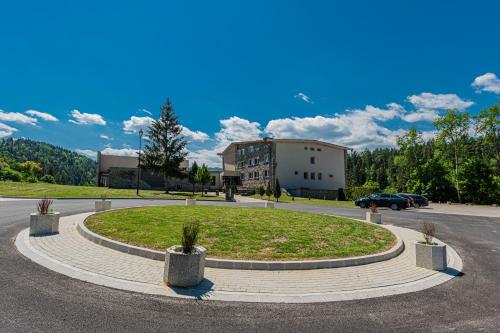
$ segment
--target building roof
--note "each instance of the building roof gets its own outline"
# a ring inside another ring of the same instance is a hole
[[[264,138],[258,140],[233,142],[226,147],[219,155],[223,154],[231,147],[238,144],[261,143],[261,142],[292,143],[312,143],[339,149],[346,150],[352,150],[352,148],[347,147],[334,144],[318,140],[310,139],[280,139],[268,138]]]

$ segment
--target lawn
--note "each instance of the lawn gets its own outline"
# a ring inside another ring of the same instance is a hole
[[[295,204],[311,205],[324,206],[330,206],[345,207],[354,208],[355,206],[353,201],[345,201],[329,200],[315,199],[311,198],[311,199],[299,197],[294,197],[283,194],[279,199],[279,203],[280,202]],[[252,197],[257,199],[261,199],[260,195],[256,194],[251,196]],[[267,196],[263,196],[262,199],[267,200]],[[271,196],[271,200],[275,202],[275,198]]]
[[[170,194],[165,194],[164,191],[144,190],[140,190],[140,197],[136,196],[136,189],[109,189],[104,187],[86,186],[80,186],[62,185],[42,183],[4,182],[0,180],[0,196],[33,197],[39,198],[43,197],[56,198],[100,198],[103,194],[110,198],[151,198],[170,199],[194,198],[206,200],[223,200],[224,198],[213,195],[206,195],[202,197],[199,193],[194,196],[189,192],[173,192]]]
[[[395,237],[387,230],[378,226],[345,218],[279,209],[205,206],[193,206],[147,207],[110,211],[90,216],[86,222],[87,227],[94,232],[116,240],[138,246],[162,251],[171,246],[180,244],[182,226],[185,222],[196,221],[200,222],[200,233],[198,243],[206,248],[210,257],[240,259],[269,260],[285,260],[339,258],[370,254],[387,250],[395,244]]]

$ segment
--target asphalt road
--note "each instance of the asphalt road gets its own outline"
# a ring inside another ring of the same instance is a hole
[[[322,332],[327,331],[344,332],[448,332],[500,332],[500,219],[494,218],[436,214],[422,214],[410,211],[383,211],[384,222],[418,230],[423,220],[436,223],[438,237],[455,248],[464,260],[464,275],[436,287],[415,293],[363,300],[314,304],[271,304],[181,300],[120,291],[75,280],[48,270],[23,257],[16,249],[13,242],[18,232],[28,226],[28,214],[34,210],[35,201],[0,201],[0,332],[185,332],[238,331],[261,332]],[[282,208],[296,209],[362,218],[365,210],[358,209],[303,206],[281,204]],[[93,200],[58,200],[54,207],[64,215],[90,211],[93,207]],[[148,200],[113,200],[113,207],[167,204],[172,202]]]

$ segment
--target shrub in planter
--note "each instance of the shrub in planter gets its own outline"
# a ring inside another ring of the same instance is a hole
[[[111,201],[106,200],[107,197],[106,194],[102,194],[104,195],[101,195],[101,200],[99,200],[95,201],[95,211],[98,212],[108,210],[112,209],[111,208]]]
[[[206,254],[206,249],[200,246],[195,246],[197,241],[199,230],[199,224],[192,222],[183,226],[182,245],[176,245],[168,248],[165,255],[164,276],[164,281],[167,285],[175,287],[192,287],[197,285],[203,280]]]
[[[60,212],[53,212],[51,208],[53,201],[45,198],[37,202],[37,213],[32,213],[30,216],[30,235],[40,235],[58,233],[59,231],[59,222]]]
[[[381,224],[381,213],[378,213],[378,210],[376,205],[373,201],[370,205],[370,211],[366,212],[366,221],[367,221],[372,223]]]
[[[433,239],[435,236],[435,228],[434,224],[430,223],[424,223],[422,226],[421,231],[425,240],[415,243],[416,265],[419,267],[435,270],[446,270],[447,266],[447,261],[446,244],[439,244],[433,241]]]

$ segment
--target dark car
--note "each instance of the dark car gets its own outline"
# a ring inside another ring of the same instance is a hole
[[[355,205],[362,208],[366,208],[370,207],[371,203],[375,203],[377,207],[388,207],[394,210],[404,209],[409,207],[409,200],[395,194],[381,193],[377,193],[366,197],[359,198],[355,201]]]
[[[429,205],[428,199],[425,197],[421,195],[408,193],[398,193],[398,195],[404,198],[406,198],[410,200],[410,205],[413,207],[417,208],[427,206]]]

